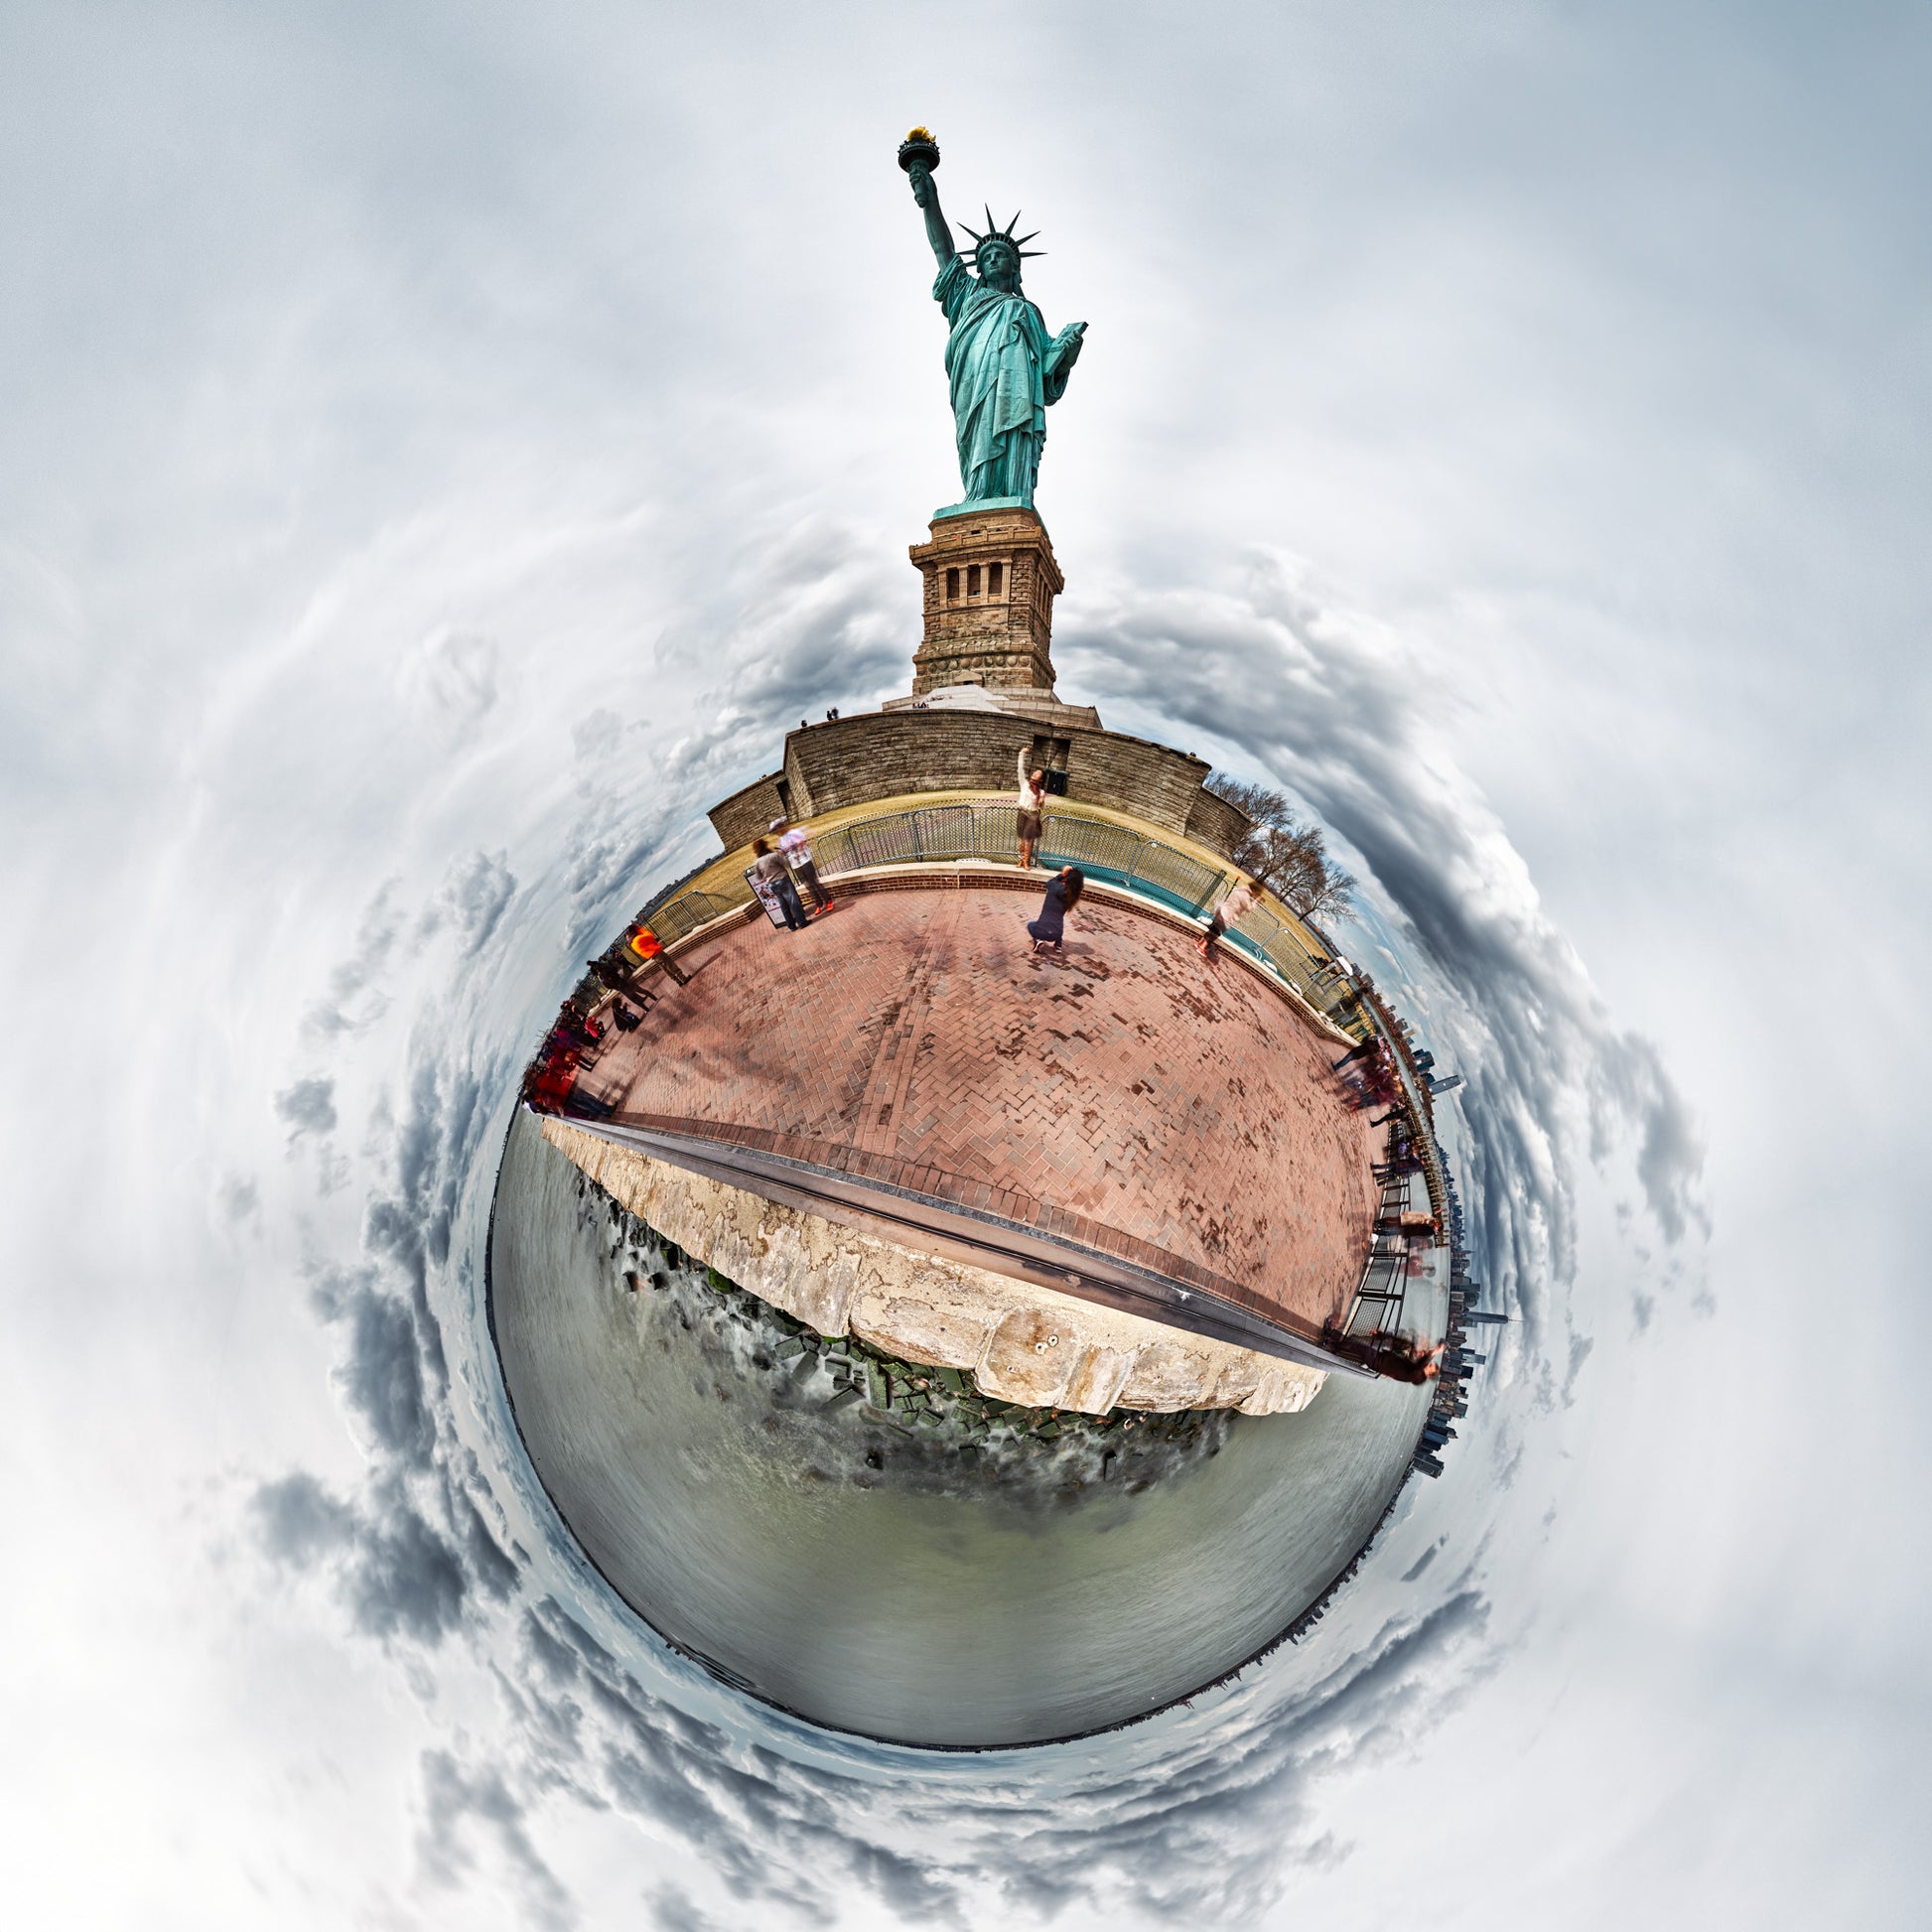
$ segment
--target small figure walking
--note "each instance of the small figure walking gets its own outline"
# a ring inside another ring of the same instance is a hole
[[[753,843],[755,875],[763,882],[777,901],[786,927],[791,930],[803,929],[808,922],[784,858],[772,849],[764,838],[758,838]]]
[[[1079,868],[1070,865],[1061,869],[1047,885],[1041,909],[1037,917],[1028,922],[1027,928],[1033,940],[1033,950],[1036,955],[1045,945],[1058,949],[1062,944],[1065,915],[1077,904],[1084,888],[1084,875]]]
[[[1210,957],[1212,948],[1230,926],[1235,925],[1255,901],[1257,891],[1253,881],[1239,878],[1233,888],[1218,904],[1210,920],[1207,931],[1197,943],[1197,949],[1204,959]]]
[[[1042,834],[1042,811],[1046,795],[1043,770],[1030,768],[1030,753],[1023,747],[1017,755],[1018,789],[1017,834],[1020,867],[1025,870],[1034,869],[1035,849]]]
[[[778,836],[778,848],[796,880],[801,881],[812,897],[816,910],[833,910],[834,901],[823,886],[816,869],[807,835],[801,828],[791,827],[786,817],[778,817],[771,821],[769,830]]]
[[[664,949],[657,935],[647,926],[640,926],[625,942],[628,950],[646,965],[654,960],[659,970],[680,987],[688,983],[688,975]]]

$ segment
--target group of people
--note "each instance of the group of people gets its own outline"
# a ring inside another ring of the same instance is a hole
[[[1039,914],[1026,925],[1036,953],[1048,946],[1056,948],[1063,944],[1064,917],[1077,904],[1085,886],[1085,876],[1079,867],[1067,864],[1049,881]],[[1214,946],[1255,900],[1257,890],[1253,882],[1242,878],[1220,901],[1210,919],[1207,930],[1196,945],[1203,959],[1211,957]]]
[[[767,830],[776,840],[775,850],[769,839],[760,836],[753,841],[755,889],[761,899],[768,896],[777,906],[787,930],[801,930],[813,916],[835,910],[835,902],[820,881],[806,833],[781,816],[772,820]],[[797,891],[800,883],[813,898],[812,912],[808,914]]]
[[[757,894],[788,931],[803,929],[813,918],[836,908],[819,877],[806,833],[781,816],[770,821],[767,835],[753,840],[751,876]],[[1017,752],[1016,838],[1021,869],[1035,870],[1048,791],[1045,769],[1032,762],[1026,747]],[[1062,866],[1047,885],[1039,913],[1026,923],[1035,953],[1063,946],[1065,917],[1079,901],[1086,880],[1079,866]],[[1203,958],[1210,958],[1215,946],[1251,907],[1260,894],[1256,881],[1241,876],[1215,909],[1197,947]],[[800,887],[813,902],[808,910]]]
[[[570,1113],[593,1116],[611,1111],[608,1105],[576,1091],[579,1073],[605,1037],[605,1028],[574,1002],[567,1002],[524,1076],[522,1096],[536,1111],[555,1114]],[[626,1010],[620,1008],[632,1028],[637,1022]],[[621,1030],[629,1030],[620,1021]]]
[[[753,840],[751,878],[759,898],[794,932],[836,907],[819,875],[807,833],[782,816],[770,820],[766,835]],[[568,1003],[525,1077],[525,1096],[546,1111],[589,1110],[585,1096],[573,1093],[579,1070],[605,1035],[595,1012],[580,1012]],[[599,1006],[621,1032],[632,1032],[640,1021],[625,1000],[648,1001],[630,982],[636,966],[654,966],[676,984],[684,985],[688,977],[647,925],[641,923],[604,958],[591,962],[593,973],[610,990]],[[1048,879],[1039,911],[1025,924],[1035,954],[1062,947],[1066,917],[1079,903],[1087,881],[1080,867],[1069,863]],[[1016,837],[1021,868],[1035,870],[1048,791],[1046,775],[1024,748],[1017,754]],[[1256,881],[1241,876],[1215,907],[1197,947],[1204,960],[1260,897]],[[1400,1087],[1386,1049],[1377,1042],[1345,1057],[1343,1064],[1365,1054],[1373,1055],[1358,1074],[1365,1102],[1399,1103]]]
[[[1035,954],[1063,945],[1065,915],[1077,904],[1085,886],[1085,876],[1077,866],[1067,865],[1048,882],[1039,914],[1026,923]],[[1016,759],[1018,782],[1016,832],[1020,867],[1032,871],[1035,866],[1035,853],[1043,833],[1043,814],[1047,791],[1043,768],[1031,768],[1027,749],[1021,748]]]
[[[1063,943],[1064,919],[1080,898],[1086,880],[1079,866],[1066,865],[1049,881],[1039,914],[1026,925],[1035,954],[1048,947],[1058,949]],[[1043,814],[1047,791],[1044,769],[1031,766],[1026,749],[1017,754],[1018,788],[1016,830],[1020,867],[1033,870],[1035,850],[1043,834]],[[1197,947],[1203,959],[1209,958],[1215,945],[1253,904],[1259,893],[1255,882],[1242,876],[1218,904]]]
[[[1339,1322],[1330,1321],[1324,1328],[1324,1340],[1334,1352],[1354,1361],[1381,1376],[1414,1385],[1424,1385],[1440,1379],[1445,1344],[1429,1344],[1404,1334],[1349,1335]]]
[[[1334,1062],[1335,1071],[1345,1071],[1355,1085],[1358,1107],[1363,1110],[1378,1106],[1390,1111],[1385,1119],[1406,1109],[1406,1099],[1399,1072],[1387,1043],[1378,1033],[1371,1032],[1370,1036]]]

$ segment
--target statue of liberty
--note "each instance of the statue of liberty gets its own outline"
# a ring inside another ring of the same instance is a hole
[[[1044,409],[1062,396],[1087,324],[1076,322],[1049,339],[1040,311],[1021,292],[1021,260],[1039,252],[1023,248],[1035,235],[1015,236],[1019,215],[1001,229],[987,209],[987,232],[972,231],[974,273],[964,265],[940,207],[931,173],[940,158],[929,133],[914,129],[898,151],[940,268],[932,290],[950,327],[944,361],[949,379],[964,503],[1006,503],[1032,507],[1045,431]]]

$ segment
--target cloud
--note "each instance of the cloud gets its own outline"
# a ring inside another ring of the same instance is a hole
[[[693,1715],[693,1671],[639,1635],[619,1656],[571,1609],[577,1563],[518,1451],[481,1465],[452,1405],[451,1346],[474,1361],[483,1342],[458,1330],[484,1224],[465,1204],[486,1194],[509,1056],[492,1075],[471,1067],[478,1044],[445,1020],[502,945],[571,957],[606,936],[596,922],[644,838],[576,847],[566,935],[510,927],[507,860],[480,855],[438,889],[433,910],[491,932],[492,949],[470,948],[414,1024],[375,1130],[360,1256],[315,1273],[312,1299],[344,1344],[337,1377],[372,1455],[366,1495],[352,1507],[288,1476],[255,1506],[267,1554],[331,1575],[351,1628],[374,1641],[493,1659],[504,1720],[496,1787],[440,1760],[426,1787],[426,1861],[455,1885],[476,1831],[513,1862],[522,1784],[630,1816],[688,1845],[746,1917],[825,1925],[861,1895],[897,1924],[969,1925],[997,1916],[1130,1915],[1156,1923],[1251,1922],[1298,1873],[1327,1869],[1353,1855],[1322,1822],[1315,1795],[1338,1766],[1370,1762],[1425,1735],[1499,1660],[1483,1592],[1441,1536],[1402,1579],[1359,1578],[1324,1621],[1322,1674],[1283,1662],[1250,1671],[1213,1718],[1108,1748],[931,1779],[905,1766],[882,1787],[860,1750],[844,1771]],[[1498,1282],[1528,1314],[1518,1346],[1535,1401],[1551,1411],[1571,1395],[1590,1342],[1573,1323],[1564,1287],[1575,1260],[1572,1167],[1583,1146],[1606,1162],[1624,1140],[1636,1148],[1652,1216],[1666,1245],[1698,1228],[1696,1133],[1653,1048],[1611,1029],[1576,957],[1549,924],[1502,830],[1427,735],[1404,655],[1383,635],[1309,599],[1281,559],[1262,559],[1237,591],[1136,598],[1066,641],[1070,655],[1106,648],[1115,679],[1150,706],[1173,694],[1174,665],[1191,665],[1177,726],[1224,742],[1297,791],[1359,856],[1368,895],[1411,963],[1437,1044],[1470,1074],[1466,1185],[1473,1229]],[[777,621],[771,677],[749,688],[776,734],[791,657],[812,665],[809,623]],[[535,1549],[513,1553],[485,1484],[508,1485],[546,1527]],[[404,914],[386,890],[362,921],[369,973]],[[689,1895],[673,1884],[650,1895],[660,1923],[706,1924]],[[526,1869],[535,1911],[571,1909]]]
[[[421,1761],[423,1805],[417,1840],[418,1856],[426,1876],[444,1887],[455,1887],[476,1863],[468,1842],[476,1827],[495,1846],[521,1899],[523,1921],[547,1932],[567,1932],[579,1919],[566,1890],[536,1849],[527,1830],[525,1809],[495,1768],[466,1769],[449,1750],[425,1751]]]
[[[300,1571],[330,1570],[354,1629],[380,1641],[401,1635],[432,1648],[459,1624],[474,1580],[458,1553],[393,1482],[377,1481],[368,1504],[360,1507],[332,1495],[313,1473],[298,1471],[255,1489],[249,1504],[260,1547],[273,1562]]]
[[[251,1501],[262,1546],[274,1561],[306,1569],[347,1544],[356,1532],[356,1518],[352,1509],[331,1496],[316,1476],[302,1470],[257,1489]]]
[[[417,1323],[407,1306],[394,1295],[363,1289],[351,1293],[343,1311],[349,1329],[349,1351],[338,1377],[353,1410],[368,1424],[379,1449],[414,1467],[427,1467],[435,1443],[435,1432],[426,1401]]]
[[[515,894],[517,882],[507,866],[507,854],[501,851],[494,854],[478,853],[453,875],[439,899],[439,910],[450,915],[466,942],[475,948],[490,941],[504,912]]]
[[[726,1928],[694,1904],[681,1886],[673,1883],[660,1887],[648,1900],[649,1923],[654,1932],[726,1932]]]
[[[363,1521],[345,1591],[354,1625],[365,1634],[382,1640],[400,1634],[433,1647],[460,1622],[471,1581],[457,1551],[406,1500],[393,1499],[381,1519]]]
[[[622,721],[610,709],[600,706],[572,726],[573,751],[578,760],[596,765],[604,763],[617,754],[623,734]]]
[[[255,1219],[260,1213],[260,1194],[257,1182],[240,1174],[230,1173],[222,1176],[216,1187],[216,1204],[224,1221],[233,1227]]]
[[[298,1081],[276,1096],[274,1104],[278,1116],[292,1126],[291,1142],[309,1134],[320,1136],[334,1133],[338,1123],[334,1099],[334,1081],[327,1078],[310,1078]]]
[[[818,515],[760,533],[741,581],[751,585],[750,595],[698,605],[661,647],[665,663],[705,668],[716,655],[715,636],[729,634],[735,642],[730,683],[706,690],[695,709],[701,724],[674,745],[666,761],[669,772],[688,783],[722,785],[749,765],[772,769],[783,733],[830,701],[841,704],[902,682],[907,642],[886,564],[893,547],[835,517]]]
[[[1636,1173],[1647,1203],[1666,1241],[1675,1245],[1693,1231],[1709,1236],[1711,1218],[1698,1190],[1704,1165],[1704,1148],[1688,1107],[1667,1074],[1653,1043],[1627,1033],[1605,1041],[1590,1072],[1592,1134],[1591,1155],[1599,1164],[1607,1157],[1619,1124],[1633,1129],[1638,1143]]]
[[[472,737],[496,704],[499,650],[493,638],[477,632],[445,626],[432,631],[401,659],[396,673],[398,686],[407,702],[449,742],[456,743]]]
[[[308,1029],[324,1037],[360,1035],[373,1027],[386,1011],[389,1002],[380,985],[397,942],[399,926],[393,906],[395,884],[386,882],[366,907],[351,954],[330,972],[327,995],[313,1005],[307,1016]]]

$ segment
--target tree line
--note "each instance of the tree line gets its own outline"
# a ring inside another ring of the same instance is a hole
[[[1326,854],[1322,830],[1295,812],[1282,792],[1212,771],[1205,787],[1244,814],[1250,822],[1250,830],[1230,855],[1236,865],[1269,890],[1299,916],[1317,919],[1339,917],[1348,911],[1355,886],[1353,878]]]

